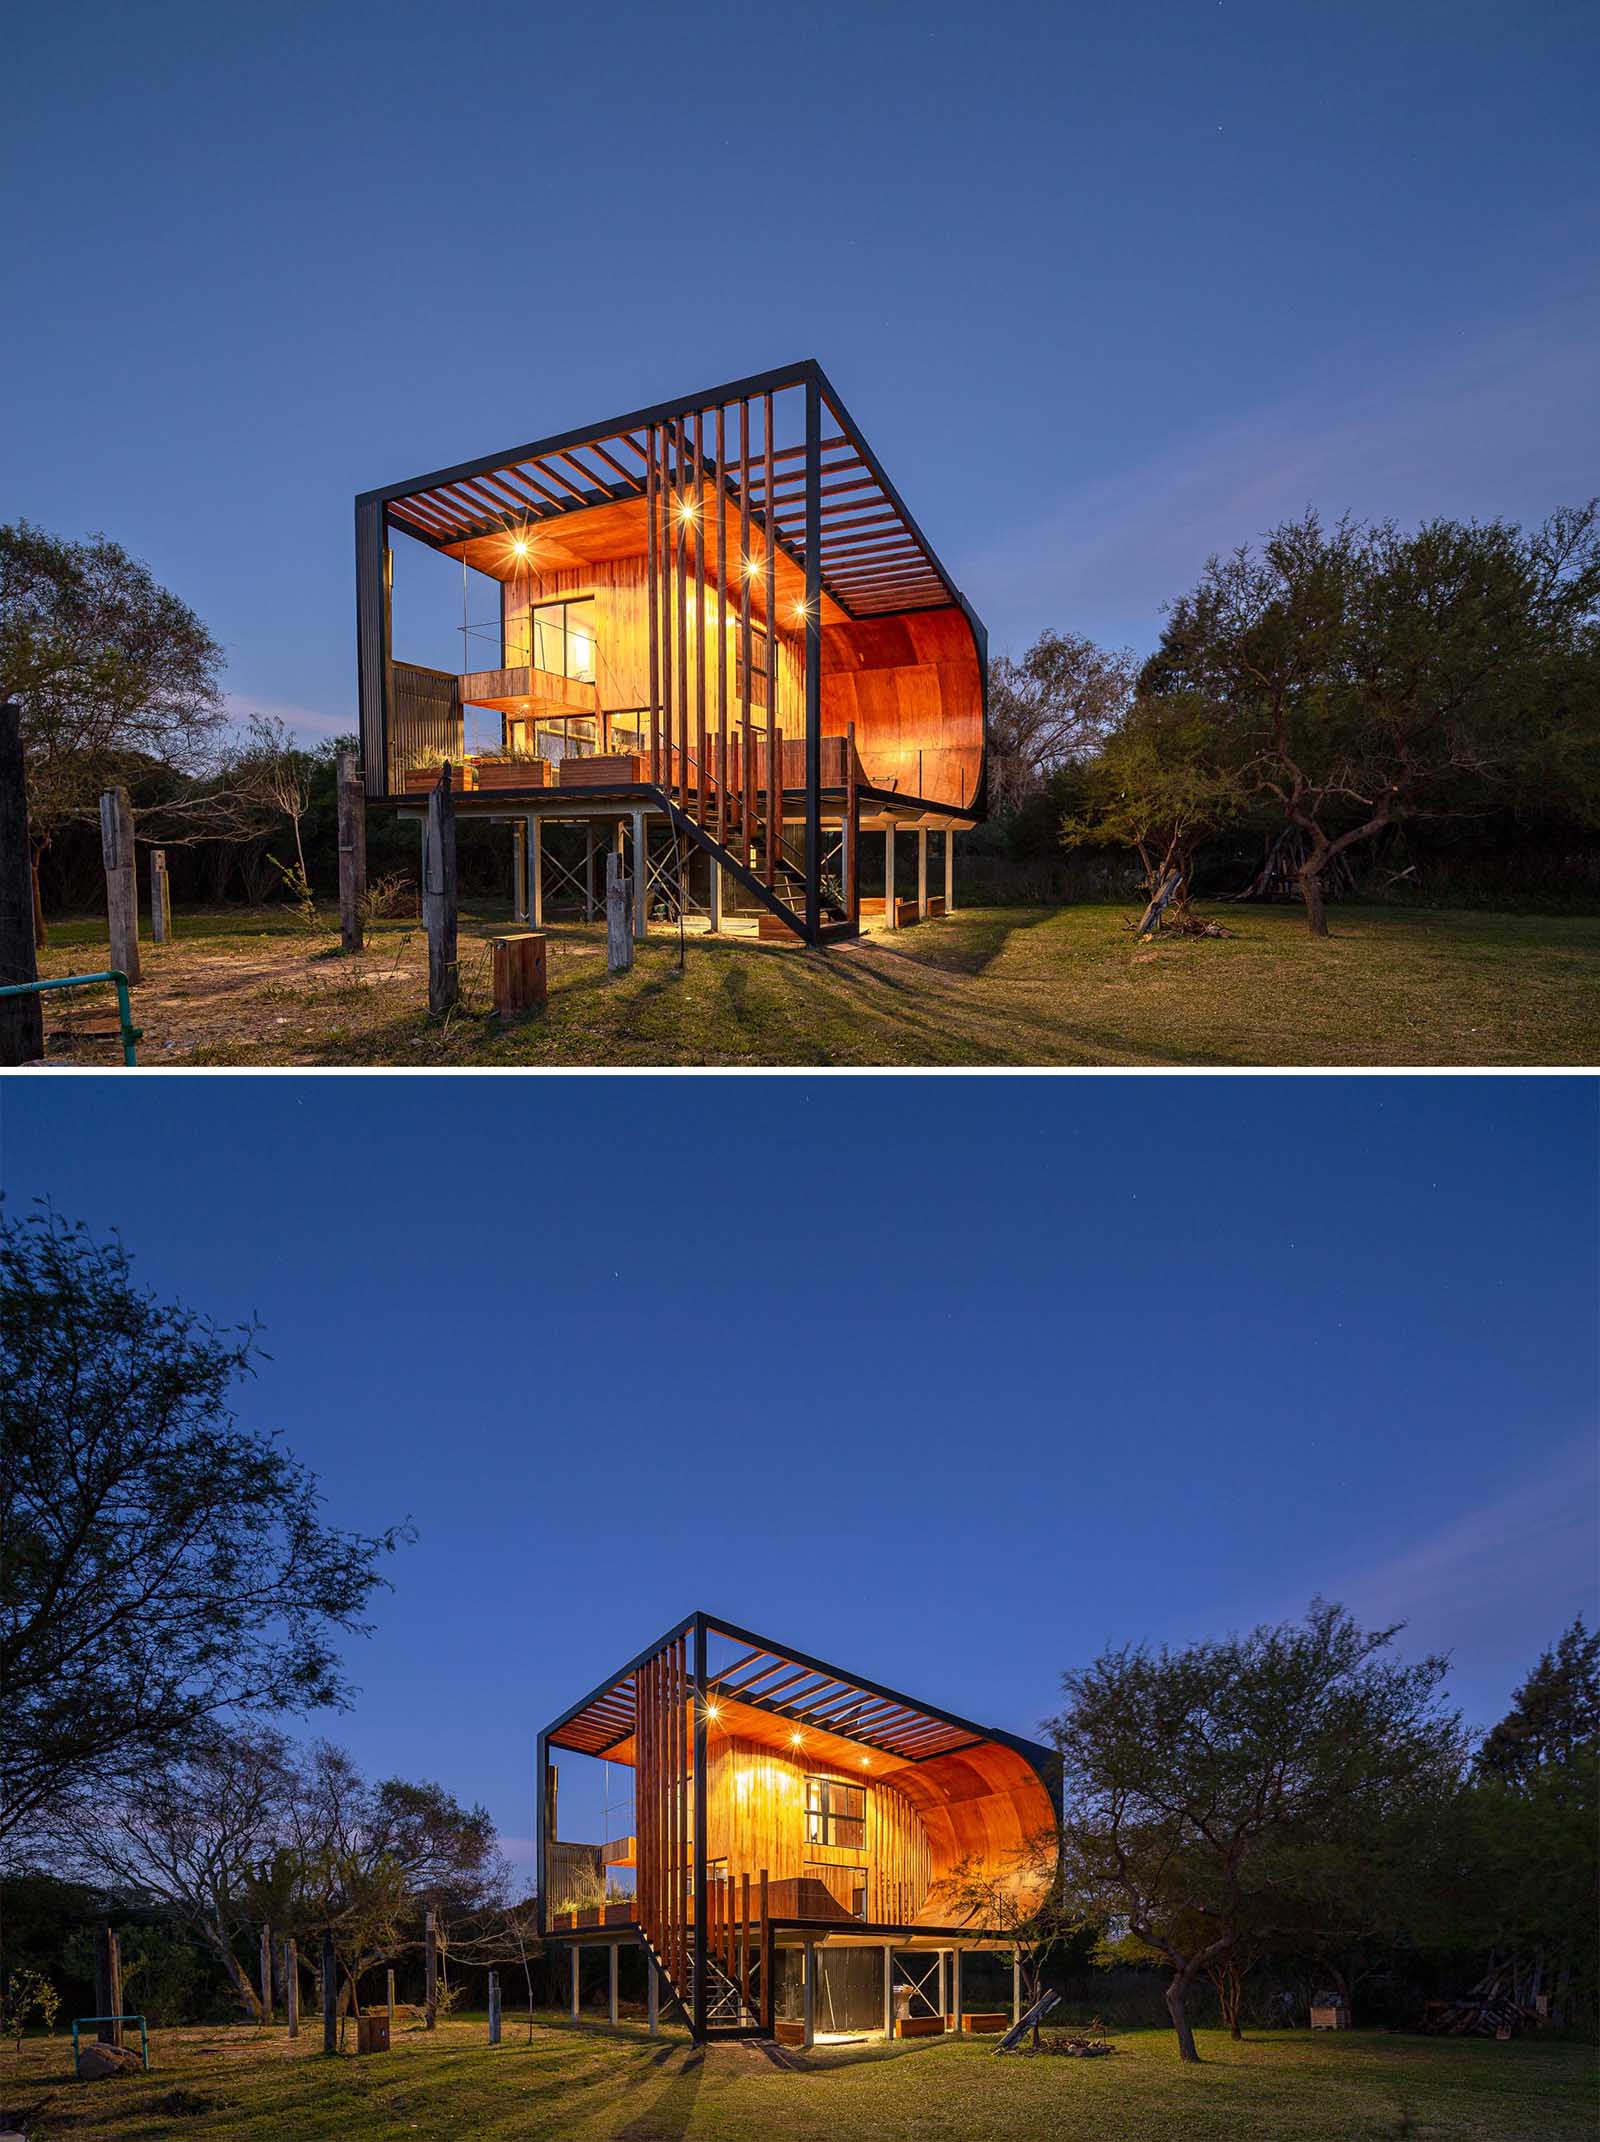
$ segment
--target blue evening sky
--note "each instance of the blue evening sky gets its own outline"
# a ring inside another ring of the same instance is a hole
[[[10,12],[1,163],[10,204],[0,282],[8,424],[0,455],[0,513],[118,537],[195,605],[227,647],[233,706],[282,713],[310,737],[353,725],[352,496],[356,491],[809,354],[822,360],[1003,650],[1053,624],[1144,647],[1204,560],[1297,511],[1539,517],[1598,488],[1595,69],[1600,12],[1583,0],[1144,0],[1089,4],[608,5],[214,5],[211,0],[59,0]]]
[[[1448,1648],[1454,1698],[1481,1725],[1576,1611],[1594,1614],[1596,1526],[1596,1095],[1579,1079],[320,1079],[276,1077],[8,1080],[0,1089],[0,1179],[13,1210],[40,1193],[98,1229],[118,1225],[148,1283],[226,1320],[257,1312],[271,1357],[240,1408],[316,1468],[334,1521],[369,1528],[411,1513],[420,1527],[350,1664],[361,1698],[331,1729],[377,1771],[431,1776],[488,1806],[524,1855],[535,1730],[696,1605],[983,1722],[1029,1734],[1055,1706],[1060,1670],[1124,1640],[1180,1641],[1297,1613],[1320,1591],[1372,1622],[1407,1621],[1406,1649]],[[568,1835],[599,1820],[562,1793]]]

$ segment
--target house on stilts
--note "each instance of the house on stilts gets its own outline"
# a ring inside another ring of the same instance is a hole
[[[1058,1825],[1048,1749],[961,1718],[703,1613],[694,1613],[568,1709],[538,1736],[536,1860],[540,1929],[548,1948],[568,1949],[572,2013],[578,2018],[581,1952],[598,1946],[608,1952],[610,2017],[617,2021],[619,1966],[631,1950],[644,1956],[651,2028],[665,2005],[679,2010],[695,2038],[760,2034],[799,2044],[862,2035],[926,2035],[1004,2027],[1019,2010],[1016,1927],[1056,1880]],[[619,1766],[628,1786],[603,1839],[563,1837],[558,1790],[564,1755]]]
[[[596,856],[613,847],[625,856],[640,938],[653,917],[816,944],[855,932],[880,906],[860,893],[861,835],[884,840],[882,918],[890,927],[946,912],[953,901],[953,838],[984,815],[985,634],[819,365],[808,361],[370,491],[355,501],[361,756],[369,805],[417,814],[448,762],[458,815],[511,824],[518,918],[537,924],[562,886],[594,916]],[[460,667],[445,669],[396,659],[395,538],[460,561],[464,606]]]

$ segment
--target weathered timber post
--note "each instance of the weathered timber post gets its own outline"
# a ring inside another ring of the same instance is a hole
[[[647,822],[643,810],[633,812],[633,830],[634,934],[637,942],[643,942],[647,934],[649,875]]]
[[[498,1973],[491,1969],[488,1975],[488,2042],[492,2047],[501,2043],[501,1994]]]
[[[284,1942],[283,1970],[287,2032],[290,2039],[296,2039],[299,2034],[299,1976],[297,1942],[293,1937]]]
[[[326,2056],[337,2053],[337,1981],[334,1942],[331,1930],[325,1928],[322,1935],[322,1951],[321,1984],[323,2031],[323,2051]]]
[[[134,837],[131,807],[126,788],[117,787],[103,793],[100,800],[103,861],[106,874],[111,966],[124,972],[131,983],[141,980],[139,953]]]
[[[389,1967],[386,1972],[386,2000],[387,2014],[391,2037],[393,2032],[395,2004],[395,1973],[393,1967]]]
[[[171,938],[171,916],[170,893],[166,854],[164,848],[153,848],[150,852],[150,914],[152,943],[165,944]]]
[[[122,1982],[118,1936],[108,1923],[97,1928],[95,1949],[96,2007],[103,2019],[120,2018],[122,2011]],[[120,2047],[124,2041],[121,2020],[101,2020],[97,2030],[97,2041]]]
[[[342,949],[347,953],[362,951],[364,942],[364,907],[366,892],[366,837],[364,788],[355,752],[345,751],[338,755],[336,780],[341,934]]]
[[[272,1974],[272,1953],[270,1927],[265,1925],[261,1929],[259,1949],[260,1967],[261,2021],[264,2025],[271,2025],[274,2013],[274,2004]]]
[[[0,985],[28,984],[37,981],[36,927],[25,765],[20,730],[21,708],[8,702],[0,707]],[[37,993],[0,1000],[0,1065],[13,1066],[39,1059],[43,1054],[42,1000]]]
[[[442,1017],[452,1009],[459,997],[457,877],[453,794],[450,785],[451,768],[447,761],[428,800],[423,843],[423,915],[428,941],[428,1007],[431,1017]]]
[[[614,974],[627,972],[633,964],[633,937],[629,912],[630,882],[623,869],[623,857],[616,852],[606,856],[606,884],[605,895],[608,971]]]
[[[436,2026],[437,2003],[438,1939],[437,1920],[435,1910],[430,1907],[425,1910],[425,2028],[432,2032]]]

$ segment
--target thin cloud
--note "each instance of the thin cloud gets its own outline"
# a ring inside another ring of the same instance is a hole
[[[1208,555],[1257,538],[1267,527],[1313,503],[1325,514],[1410,519],[1440,513],[1534,519],[1595,489],[1600,461],[1600,424],[1593,389],[1593,322],[1565,310],[1464,348],[1442,348],[1430,363],[1335,398],[1322,385],[1270,405],[1122,472],[1082,486],[1048,517],[963,560],[962,577],[999,647],[1020,648],[1048,621],[1149,647],[1159,633],[1161,605],[1193,582]]]

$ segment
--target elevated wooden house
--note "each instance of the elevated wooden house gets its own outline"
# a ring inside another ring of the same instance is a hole
[[[805,2043],[829,2034],[930,2034],[1002,2024],[1016,1999],[975,2003],[964,1993],[963,1960],[976,1952],[1010,1952],[1009,1932],[1055,1878],[1056,1811],[1046,1748],[971,1722],[704,1614],[694,1613],[571,1707],[538,1736],[536,1851],[542,1932],[549,1943],[570,1945],[573,2013],[578,2014],[578,1949],[592,1943],[610,1948],[613,2018],[621,1950],[642,1947],[648,1960],[651,2022],[664,1990],[700,2039],[719,2033],[771,2034]],[[560,1836],[557,1783],[563,1749],[631,1771],[631,1810],[611,1838],[578,1842]]]
[[[953,834],[984,815],[985,634],[818,364],[808,361],[371,491],[355,501],[361,741],[369,802],[411,811],[448,761],[460,812],[510,820],[516,829],[520,912],[538,923],[544,898],[543,835],[553,821],[584,825],[584,893],[593,912],[596,841],[628,853],[640,936],[651,914],[702,906],[714,929],[738,911],[769,933],[820,942],[860,927],[859,842],[863,831],[884,835],[887,922],[933,914],[950,901]],[[463,562],[498,590],[498,610],[454,672],[394,659],[393,543],[397,535]],[[897,833],[916,835],[916,896],[902,900],[894,866]],[[499,721],[493,748],[467,749],[466,716],[473,709]],[[929,835],[943,835],[944,892],[929,892]]]

